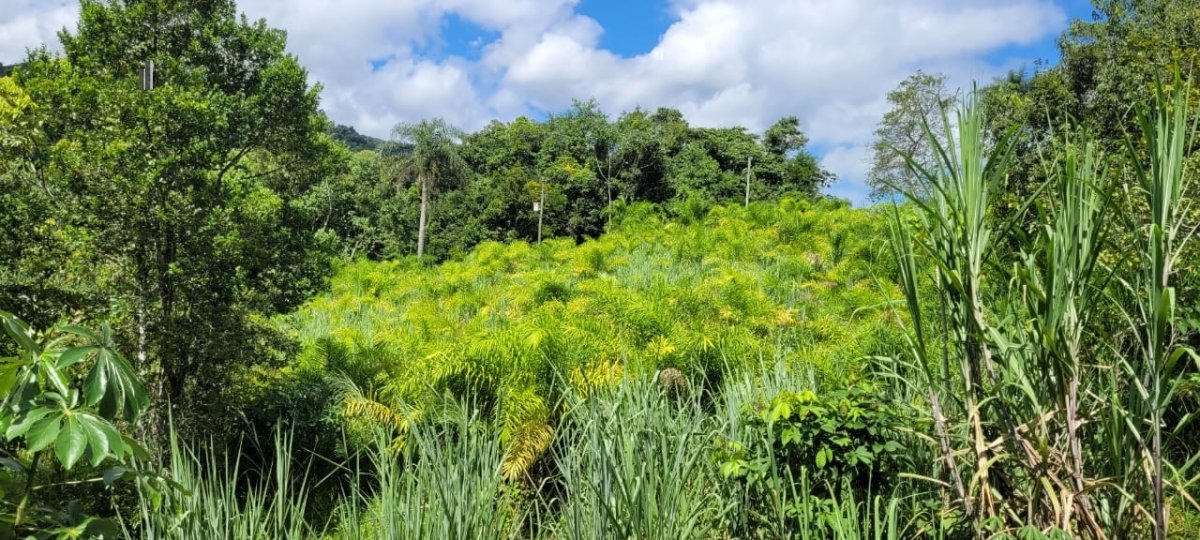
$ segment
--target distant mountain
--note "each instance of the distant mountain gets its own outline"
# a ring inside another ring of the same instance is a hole
[[[333,138],[343,143],[352,151],[369,150],[377,150],[384,142],[383,140],[359,133],[352,127],[338,124],[330,131]]]

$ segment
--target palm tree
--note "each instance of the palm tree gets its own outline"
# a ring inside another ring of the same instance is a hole
[[[461,130],[439,118],[415,123],[400,123],[393,130],[392,149],[403,158],[400,174],[401,179],[415,177],[421,189],[421,196],[417,252],[418,259],[423,256],[427,224],[428,208],[431,192],[444,182],[460,180],[469,174],[470,168],[458,153],[457,147],[464,134]]]

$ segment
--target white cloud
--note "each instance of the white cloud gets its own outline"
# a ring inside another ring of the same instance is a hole
[[[11,64],[20,63],[26,56],[26,51],[45,44],[58,49],[57,32],[66,27],[73,27],[78,18],[79,6],[75,0],[0,0],[0,42],[0,63]]]
[[[652,50],[635,57],[622,57],[598,46],[605,28],[577,12],[577,0],[348,0],[334,4],[325,0],[241,0],[239,8],[289,32],[289,48],[325,87],[323,105],[333,119],[385,137],[394,123],[439,115],[467,129],[539,110],[561,110],[573,100],[595,97],[610,114],[633,108],[676,107],[696,125],[744,125],[757,132],[784,115],[798,115],[814,146],[825,150],[822,162],[843,180],[831,192],[863,202],[866,152],[876,121],[886,109],[885,94],[916,69],[950,74],[952,86],[968,86],[971,79],[987,80],[1013,65],[992,66],[982,56],[1009,45],[1033,43],[1061,30],[1066,14],[1051,0],[704,0],[668,0],[674,21]],[[0,61],[12,61],[27,46],[54,39],[53,32],[76,17],[74,1],[0,0]],[[487,31],[492,37],[478,44],[477,59],[421,57],[419,53],[440,42],[444,18],[452,14]],[[371,60],[390,59],[385,67],[373,71]]]
[[[869,147],[860,145],[849,145],[835,147],[829,150],[822,156],[821,165],[825,169],[839,172],[840,181],[827,190],[830,195],[862,203],[870,189],[864,181],[869,168],[867,161],[869,157]]]

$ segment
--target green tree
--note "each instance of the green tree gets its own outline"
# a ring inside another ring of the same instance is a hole
[[[780,119],[764,132],[763,144],[767,152],[780,157],[784,157],[792,153],[803,149],[808,144],[808,138],[800,129],[799,119],[794,116],[788,116]]]
[[[615,140],[615,160],[618,164],[615,183],[619,194],[628,198],[629,202],[640,201],[659,203],[669,200],[671,195],[670,186],[667,182],[667,166],[663,143],[656,132],[656,126],[647,113],[639,108],[621,115],[612,126]]]
[[[1093,0],[1093,19],[1074,19],[1060,41],[1062,60],[1060,65],[1065,71],[1088,127],[1105,143],[1105,150],[1120,152],[1126,134],[1136,132],[1138,128],[1133,104],[1150,94],[1156,80],[1162,80],[1174,63],[1178,63],[1185,73],[1194,73],[1200,61],[1200,0]]]
[[[404,161],[399,172],[402,178],[414,178],[420,190],[420,214],[418,226],[417,258],[424,255],[429,204],[432,192],[444,183],[464,180],[471,172],[466,162],[457,150],[464,135],[462,131],[439,118],[411,124],[401,124],[395,127],[393,133],[393,146],[399,149]]]
[[[777,193],[768,193],[768,196],[776,196],[789,191],[802,193],[811,196],[816,196],[820,190],[833,182],[836,176],[821,168],[815,156],[805,149],[810,139],[801,131],[799,119],[793,115],[780,119],[765,131],[762,141],[766,154],[763,162],[766,179],[777,178],[777,185],[772,186]]]
[[[285,53],[285,33],[238,16],[233,1],[146,0],[138,2],[83,0],[77,31],[62,31],[63,56],[35,50],[17,80],[36,105],[28,114],[44,140],[27,153],[35,188],[22,191],[29,200],[50,199],[55,209],[40,225],[74,243],[68,254],[83,253],[89,264],[72,264],[78,257],[61,259],[50,275],[95,283],[85,306],[113,319],[137,366],[152,375],[151,390],[155,402],[193,409],[213,400],[197,399],[220,389],[230,368],[258,357],[265,335],[257,318],[290,309],[318,287],[329,270],[328,243],[319,232],[321,213],[308,196],[311,189],[341,166],[318,108],[318,93],[295,58]],[[25,254],[3,264],[19,276],[18,288],[35,289],[44,276],[19,271],[31,258]],[[139,76],[145,61],[154,62],[155,88],[139,91]],[[65,304],[52,310],[76,309]]]
[[[871,167],[866,181],[871,188],[871,198],[876,200],[898,194],[897,189],[920,195],[924,194],[926,188],[918,177],[909,171],[906,161],[906,156],[912,159],[919,165],[927,167],[936,163],[934,148],[926,134],[926,126],[933,133],[940,135],[941,112],[950,104],[952,96],[945,87],[947,76],[940,74],[929,74],[918,71],[901,82],[886,98],[891,108],[883,117],[874,132],[875,139],[872,145]]]

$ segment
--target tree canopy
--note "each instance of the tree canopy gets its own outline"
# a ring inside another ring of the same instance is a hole
[[[64,54],[35,50],[16,78],[32,105],[24,108],[18,141],[4,150],[21,165],[4,177],[6,195],[29,212],[5,251],[13,255],[0,300],[36,320],[86,307],[90,316],[114,319],[139,368],[157,374],[152,387],[156,403],[194,404],[193,398],[219,388],[228,369],[253,352],[260,333],[252,319],[295,307],[317,287],[330,268],[325,243],[318,233],[320,208],[312,199],[315,187],[336,170],[343,155],[325,134],[327,123],[318,109],[317,89],[308,85],[306,71],[286,52],[283,32],[238,16],[233,1],[188,2],[177,0],[132,2],[84,0],[77,30],[61,32]],[[139,74],[146,62],[154,62],[154,89],[139,90]]]

